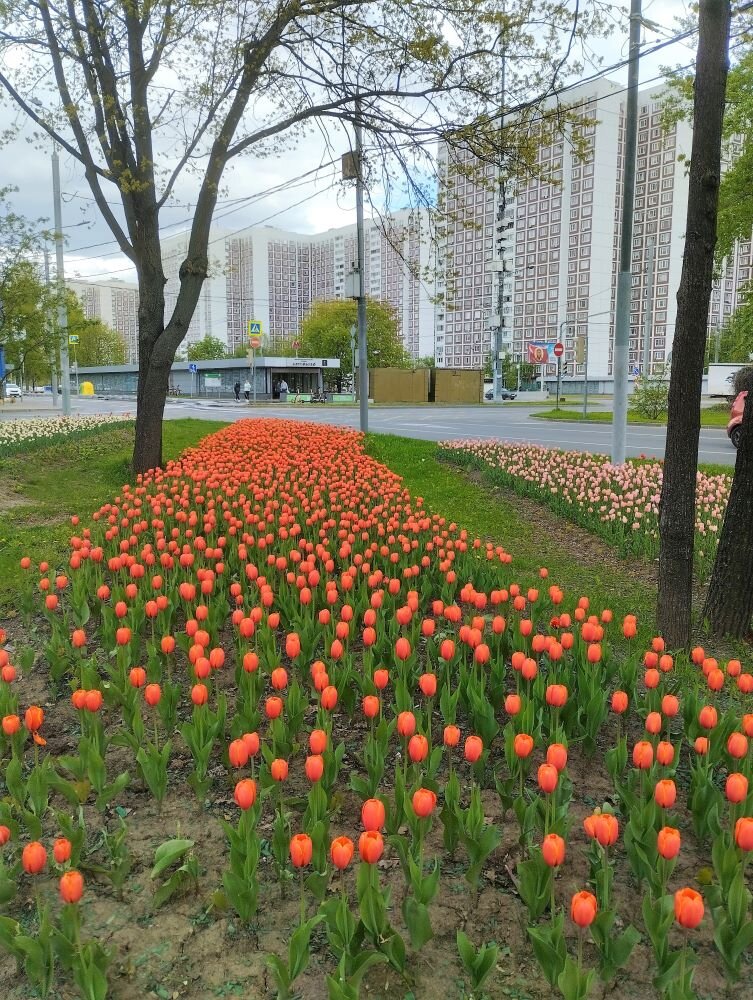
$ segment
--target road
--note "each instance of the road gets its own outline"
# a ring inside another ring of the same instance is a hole
[[[370,410],[369,427],[371,431],[396,434],[426,440],[445,440],[457,438],[500,439],[609,455],[611,447],[611,425],[543,421],[532,418],[535,408],[502,404],[478,406],[375,407]],[[168,400],[165,413],[167,419],[189,417],[221,421],[231,421],[254,416],[278,419],[297,419],[355,428],[359,419],[357,407],[309,406],[261,406],[255,411],[246,404],[194,402],[189,400]],[[630,456],[664,457],[665,428],[629,425],[627,436],[627,451]],[[703,429],[701,433],[699,457],[700,462],[734,465],[736,452],[730,444],[723,429]],[[134,402],[118,399],[79,399],[74,400],[75,413],[133,413]],[[39,415],[50,416],[50,407],[40,407]],[[2,418],[11,416],[7,404]]]

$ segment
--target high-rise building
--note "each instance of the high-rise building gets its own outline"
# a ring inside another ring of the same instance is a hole
[[[351,225],[316,234],[300,234],[271,227],[249,228],[227,238],[225,268],[228,342],[231,348],[246,344],[246,324],[250,318],[260,322],[271,347],[288,341],[299,332],[302,319],[314,301],[345,298],[346,279],[357,263],[356,227]],[[433,278],[428,274],[431,257],[428,213],[424,211],[402,211],[380,221],[367,220],[365,227],[365,286],[368,297],[389,302],[397,313],[400,333],[407,350],[415,357],[434,353]]]
[[[455,216],[448,223],[439,246],[436,324],[436,361],[444,366],[481,367],[494,349],[494,333],[499,330],[500,352],[517,361],[527,361],[529,342],[563,340],[569,371],[582,376],[586,366],[575,361],[576,336],[586,337],[589,378],[611,377],[617,273],[619,265],[626,92],[619,84],[606,80],[573,89],[567,99],[584,119],[578,126],[582,148],[577,153],[570,136],[557,135],[538,150],[541,178],[505,182],[502,205],[496,168],[476,165],[470,171],[456,153],[439,152],[444,199]],[[650,367],[665,361],[671,352],[684,242],[688,187],[686,158],[690,151],[692,128],[684,120],[667,127],[662,119],[662,89],[640,90],[633,241],[629,363],[632,371],[642,368],[646,335]],[[751,274],[750,242],[738,245],[714,294],[710,312],[710,326],[720,325],[738,303],[741,283]],[[553,363],[544,374],[555,375]]]
[[[67,281],[67,285],[77,296],[81,302],[84,314],[87,319],[99,319],[122,337],[126,350],[126,362],[135,363],[138,358],[138,289],[136,284],[118,280],[84,281],[73,278]]]

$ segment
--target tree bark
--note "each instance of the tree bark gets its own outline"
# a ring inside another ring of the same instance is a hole
[[[730,0],[701,0],[699,15],[699,40],[696,62],[693,124],[685,250],[680,284],[677,296],[678,305],[670,384],[665,457],[659,521],[660,545],[657,617],[658,628],[671,649],[689,645],[691,630],[696,483],[703,367],[712,281],[721,163],[721,147],[727,73],[730,20]]]
[[[734,475],[704,610],[704,617],[713,636],[728,635],[745,639],[750,633],[753,620],[753,393],[749,392],[745,405]]]

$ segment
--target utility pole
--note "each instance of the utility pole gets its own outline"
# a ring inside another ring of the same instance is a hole
[[[651,236],[647,240],[646,295],[644,318],[644,334],[642,376],[647,377],[650,373],[650,359],[653,317],[654,275],[655,237]]]
[[[613,358],[614,402],[612,437],[612,464],[621,465],[625,463],[626,452],[629,342],[630,334],[631,270],[636,160],[638,110],[637,99],[641,26],[641,0],[631,0],[630,17],[628,80],[625,123],[624,164],[622,195],[622,220],[620,266],[618,277],[615,317],[615,332]]]
[[[58,308],[57,323],[60,340],[60,361],[62,385],[62,404],[63,416],[71,416],[70,377],[68,350],[67,309],[65,298],[66,291],[65,286],[62,223],[62,211],[59,160],[56,148],[53,148],[52,163],[56,256],[57,282],[59,299]]]
[[[50,358],[50,371],[52,395],[52,403],[53,409],[57,407],[58,384],[57,363],[57,353]],[[50,269],[49,252],[45,244],[44,251],[44,259],[45,281],[46,288],[49,289],[50,285]]]
[[[503,25],[502,36],[500,78],[500,106],[499,151],[500,163],[499,170],[497,224],[498,234],[497,244],[500,250],[501,269],[498,273],[498,300],[497,304],[498,320],[494,335],[493,382],[493,397],[495,402],[501,401],[502,375],[500,357],[503,343],[504,319],[503,308],[504,304],[505,248],[504,244],[506,229],[505,215],[506,207],[506,189],[504,171],[504,112],[506,81],[506,56],[505,29]],[[504,17],[504,3],[502,11]]]
[[[363,199],[364,195],[361,108],[361,99],[356,96],[355,107],[356,116],[355,127],[356,182],[357,246],[357,259],[359,291],[357,302],[359,383],[359,402],[360,430],[364,433],[368,432],[368,383],[369,377],[367,355],[367,331],[365,285],[365,243]]]

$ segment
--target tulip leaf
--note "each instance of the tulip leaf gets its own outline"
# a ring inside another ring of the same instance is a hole
[[[155,863],[150,876],[153,880],[169,867],[181,858],[194,847],[194,840],[182,839],[171,839],[159,845],[155,852],[154,859]]]
[[[412,945],[415,950],[420,950],[433,936],[433,931],[430,920],[428,910],[425,904],[417,900],[412,896],[407,896],[403,903],[403,916],[409,931]]]

